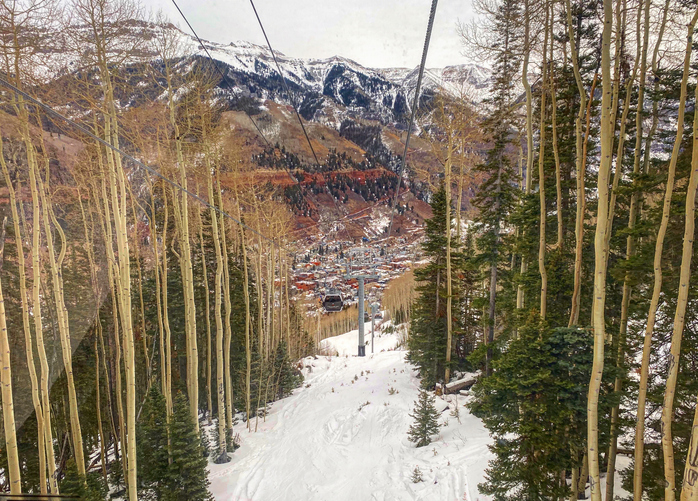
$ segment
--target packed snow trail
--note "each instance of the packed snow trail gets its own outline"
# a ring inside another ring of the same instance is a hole
[[[491,456],[487,446],[491,439],[480,421],[469,414],[464,406],[465,396],[457,398],[461,424],[450,412],[456,405],[454,396],[449,396],[451,404],[437,396],[437,407],[441,413],[441,434],[431,445],[417,449],[407,438],[407,431],[412,422],[411,413],[418,393],[419,382],[413,369],[405,360],[406,351],[393,351],[398,342],[396,334],[384,334],[376,338],[375,354],[371,355],[367,345],[367,357],[345,356],[321,356],[304,359],[304,384],[289,397],[273,404],[265,423],[260,419],[257,432],[247,433],[244,422],[235,426],[235,432],[240,433],[242,445],[232,456],[232,461],[223,465],[210,465],[211,489],[217,501],[380,501],[403,500],[484,501],[489,498],[477,493],[477,484],[484,480],[484,471]],[[357,349],[357,330],[322,342],[333,352],[344,354],[350,347],[353,354]],[[413,483],[411,479],[415,466],[419,466],[424,482]],[[366,338],[370,341],[370,323],[366,323]]]

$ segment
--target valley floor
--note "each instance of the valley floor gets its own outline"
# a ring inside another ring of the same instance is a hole
[[[242,446],[234,454],[231,463],[210,466],[211,489],[217,501],[323,501],[404,500],[485,501],[486,497],[478,494],[477,484],[482,481],[490,454],[487,448],[490,438],[482,423],[464,408],[465,397],[459,397],[460,422],[450,414],[456,404],[455,396],[450,404],[437,396],[437,407],[441,412],[441,434],[431,445],[417,449],[406,437],[412,420],[409,416],[418,394],[419,381],[411,367],[405,360],[406,351],[396,350],[397,338],[396,334],[385,334],[376,338],[375,354],[366,346],[367,357],[344,356],[357,351],[357,330],[323,342],[341,355],[304,359],[305,384],[290,397],[274,403],[265,423],[260,419],[257,433],[247,433],[244,423],[238,423],[235,431],[241,434]],[[414,484],[411,479],[415,465],[421,469],[424,481]],[[370,323],[366,323],[367,339],[370,339]],[[388,394],[391,388],[397,391],[392,395]]]

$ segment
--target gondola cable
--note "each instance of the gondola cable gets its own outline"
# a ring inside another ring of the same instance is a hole
[[[300,115],[296,103],[285,79],[280,65],[266,32],[253,0],[249,0],[270,52],[277,68],[281,81],[283,87],[290,101],[298,121],[301,127],[306,140],[309,146],[318,169],[321,166],[308,134],[301,116]],[[334,197],[325,183],[325,187],[332,200],[339,216],[343,212],[340,208],[335,197]],[[342,219],[347,215],[345,214],[341,219]],[[348,234],[345,227],[345,233]]]
[[[438,0],[432,0],[431,8],[427,28],[419,70],[418,77],[410,119],[408,126],[407,134],[398,177],[398,182],[395,194],[391,215],[388,233],[386,239],[390,238],[392,231],[394,216],[397,206],[400,187],[406,164],[406,157],[417,108],[419,103],[419,95],[423,77],[426,61]]]
[[[172,0],[172,2],[184,21],[187,25],[194,36],[197,40],[207,56],[209,60],[223,80],[223,82],[227,82],[227,77],[213,58],[208,49],[178,5],[175,0]],[[271,148],[272,146],[270,142],[266,137],[257,123],[246,109],[242,109],[268,147]],[[294,176],[285,164],[281,164],[292,180],[295,181],[299,188],[299,193],[309,207],[310,207],[309,201],[305,195],[301,184],[297,177]],[[231,90],[235,93],[235,86],[231,85]]]

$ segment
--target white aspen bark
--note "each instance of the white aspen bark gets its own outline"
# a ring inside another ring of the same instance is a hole
[[[73,375],[72,360],[72,348],[69,327],[68,311],[65,305],[62,275],[62,263],[66,253],[67,241],[61,226],[56,222],[53,213],[49,187],[49,181],[50,175],[48,159],[46,157],[46,183],[45,185],[39,172],[36,176],[41,206],[49,260],[49,267],[52,280],[53,291],[59,335],[68,391],[69,411],[71,435],[78,474],[84,479],[86,474],[82,436],[78,412],[78,404]],[[61,249],[58,257],[56,257],[53,236],[50,225],[52,220],[61,240]]]
[[[21,478],[14,412],[12,383],[10,347],[8,338],[2,281],[0,278],[0,380],[2,403],[4,435],[8,466],[7,470],[11,494],[18,496],[21,492]],[[4,257],[5,228],[7,221],[7,216],[3,220],[0,238],[0,271]]]
[[[197,219],[199,230],[200,250],[202,258],[202,270],[205,293],[205,304],[206,344],[206,379],[207,413],[208,424],[212,423],[212,391],[211,387],[212,377],[212,344],[211,335],[209,285],[206,262],[206,257],[203,234],[203,224],[201,214],[200,205],[197,205]]]
[[[41,401],[42,408],[47,410],[44,414],[44,441],[51,492],[58,493],[58,483],[55,475],[57,471],[53,446],[53,433],[51,425],[49,381],[49,367],[43,340],[43,323],[41,313],[41,265],[40,261],[41,243],[41,219],[40,196],[36,176],[38,172],[36,153],[32,140],[29,127],[29,117],[21,95],[13,104],[16,112],[20,119],[20,133],[25,146],[32,197],[32,212],[33,216],[32,231],[32,265],[33,277],[32,294],[33,316],[37,341],[37,350],[40,361],[41,377],[40,375]],[[15,74],[19,76],[19,57],[15,57]],[[15,83],[21,88],[21,82],[18,78]],[[18,52],[18,47],[15,36],[16,51]]]
[[[212,236],[216,257],[216,266],[214,284],[214,314],[216,330],[216,379],[218,414],[219,453],[223,459],[227,453],[226,399],[224,358],[224,329],[221,309],[222,295],[222,285],[224,268],[219,231],[217,212],[213,206],[214,196],[213,183],[210,166],[207,165],[207,179],[208,197],[212,204],[210,211],[212,231]]]
[[[588,105],[586,91],[582,82],[575,36],[572,18],[570,0],[565,0],[565,7],[567,22],[567,32],[570,44],[571,59],[580,100],[578,113],[575,122],[575,131],[576,203],[575,240],[575,254],[574,277],[572,304],[568,326],[578,325],[581,302],[581,293],[582,251],[584,231],[585,198],[585,181],[586,143],[582,138],[582,122],[586,112],[587,122],[586,133],[588,137],[590,112],[590,106],[593,99],[594,85],[592,87]]]
[[[698,500],[698,403],[696,409],[692,426],[692,431],[687,456],[687,460],[684,472],[681,497],[681,501],[694,501]]]
[[[166,355],[164,345],[164,339],[165,335],[161,295],[160,262],[160,254],[158,248],[158,243],[155,213],[155,200],[153,192],[154,188],[151,184],[150,191],[150,202],[153,213],[153,217],[149,219],[150,227],[150,231],[153,248],[154,261],[153,270],[155,277],[155,292],[157,315],[160,363],[161,381],[161,390],[164,398],[167,402],[167,392]]]
[[[121,300],[121,293],[118,282],[118,266],[113,248],[113,234],[110,208],[106,188],[106,183],[103,178],[101,184],[103,207],[102,225],[104,236],[106,253],[109,261],[108,272],[112,301],[112,321],[114,329],[114,340],[115,344],[114,355],[115,372],[114,372],[117,413],[119,424],[119,438],[121,451],[122,469],[127,483],[128,481],[128,456],[124,451],[126,446],[126,430],[122,397],[121,358],[122,354],[119,330],[119,311]]]
[[[534,160],[533,149],[533,114],[532,93],[531,86],[528,80],[528,69],[530,57],[531,45],[531,26],[530,13],[531,9],[530,0],[524,0],[524,56],[522,68],[522,83],[525,89],[526,101],[526,138],[527,148],[525,182],[525,187],[524,191],[525,195],[529,195],[531,191],[532,181],[532,172]],[[518,285],[517,292],[516,306],[519,310],[524,307],[524,292],[523,285]],[[527,272],[528,266],[526,257],[522,256],[521,268],[520,272],[522,276]]]
[[[663,402],[661,421],[661,436],[664,464],[665,490],[665,501],[674,501],[676,497],[676,479],[674,459],[674,448],[672,434],[672,422],[674,414],[674,399],[679,369],[679,360],[687,306],[691,273],[691,266],[693,250],[695,223],[695,210],[696,190],[698,186],[698,114],[694,117],[693,132],[693,146],[691,170],[687,191],[685,209],[685,227],[683,239],[680,278],[670,351],[668,359],[669,368]],[[688,73],[690,69],[690,58],[693,30],[698,19],[697,9],[688,28],[685,71],[682,86],[681,103],[685,107],[686,97],[686,84]],[[695,485],[696,479],[689,476],[687,488],[695,492]],[[689,455],[687,467],[692,459]],[[678,120],[684,120],[681,113]],[[698,87],[695,94],[698,99]],[[680,141],[679,135],[676,142]]]
[[[561,167],[559,152],[557,122],[557,104],[554,69],[551,64],[550,73],[551,116],[551,123],[552,145],[555,164],[556,194],[557,237],[555,246],[558,251],[562,253],[563,245],[563,214],[562,207],[563,203],[562,196],[562,190]],[[553,59],[553,54],[554,44],[551,40],[550,51],[551,49],[550,60],[552,64]]]
[[[245,309],[246,313],[245,320],[245,334],[246,366],[245,381],[246,389],[246,410],[248,422],[248,428],[249,430],[250,416],[251,368],[251,334],[250,330],[251,326],[248,267],[247,260],[246,241],[244,227],[240,226],[240,234],[243,259],[244,287]],[[236,207],[238,219],[242,221],[238,196],[236,190]]]
[[[37,420],[37,429],[38,435],[37,440],[39,460],[40,490],[41,494],[47,494],[46,453],[44,442],[44,418],[39,385],[33,353],[33,344],[30,324],[26,280],[26,267],[22,234],[20,228],[20,220],[18,212],[15,190],[3,155],[3,141],[0,134],[0,162],[8,191],[17,251],[17,261],[19,280],[22,315],[22,321],[25,344],[25,352],[31,387],[32,402]]]
[[[636,21],[636,49],[635,60],[631,76],[626,83],[626,93],[624,98],[616,157],[616,170],[614,176],[609,212],[609,219],[606,236],[606,258],[607,262],[610,248],[610,239],[612,230],[617,194],[617,189],[622,172],[626,129],[633,87],[640,64],[641,52],[641,18],[642,0],[638,6]],[[617,454],[618,424],[620,410],[619,405],[614,405],[611,414],[610,441],[608,456],[606,490],[605,499],[611,501],[614,496],[616,459]],[[630,298],[632,290],[629,284],[629,277],[626,273],[623,285],[621,304],[621,316],[617,346],[616,365],[620,371],[624,363]],[[632,194],[630,207],[628,228],[631,232],[635,225],[636,196]],[[626,260],[631,258],[634,252],[634,238],[629,234],[626,240]],[[620,375],[615,378],[614,385],[614,393],[619,394],[622,389],[622,379]],[[627,1],[623,0],[623,24],[625,24],[627,9]]]
[[[544,36],[541,86],[539,146],[538,164],[539,182],[539,198],[540,206],[538,262],[541,279],[540,306],[540,316],[544,321],[547,311],[547,288],[548,278],[545,264],[546,244],[546,222],[547,214],[545,190],[545,152],[546,130],[546,109],[547,77],[548,66],[547,55],[547,48],[549,37],[549,32],[548,28],[550,15],[548,6],[546,3],[546,9],[544,29],[545,33]]]
[[[452,149],[452,130],[448,131],[447,155],[444,168],[445,172],[444,183],[446,195],[446,219],[445,223],[446,241],[446,282],[447,294],[446,309],[447,335],[444,382],[449,383],[451,373],[450,369],[452,345],[452,283],[451,250],[451,175]]]
[[[196,329],[196,307],[195,307],[189,219],[188,195],[183,192],[174,196],[176,220],[178,224],[180,251],[180,266],[182,277],[183,292],[185,303],[185,323],[187,358],[187,383],[190,411],[197,433],[199,432],[198,408],[199,393],[198,380],[198,353]],[[180,177],[180,185],[186,190],[188,186],[187,175],[183,156],[180,130],[175,117],[175,113],[172,88],[170,84],[170,73],[167,74],[168,85],[170,124],[174,131],[175,139],[176,161]]]
[[[644,335],[640,371],[640,381],[638,389],[638,400],[636,417],[633,489],[633,501],[642,501],[644,457],[644,443],[646,408],[646,399],[649,374],[649,362],[653,331],[646,329]],[[645,6],[645,25],[643,39],[643,52],[641,65],[640,87],[638,93],[638,110],[643,110],[644,104],[646,66],[649,41],[650,9],[651,2],[648,0]],[[642,116],[638,111],[634,167],[634,172],[639,174],[642,136]],[[669,4],[668,0],[665,5],[662,23],[653,53],[652,70],[656,71],[658,52],[665,24]],[[657,121],[657,102],[653,99],[653,122],[647,138],[645,153],[645,163],[649,165],[651,137],[654,133]],[[654,296],[657,278],[661,283],[661,265],[657,276],[655,267],[655,287],[652,292]]]
[[[96,395],[95,409],[98,425],[98,431],[100,442],[100,460],[103,477],[106,483],[107,479],[107,470],[105,448],[105,438],[103,428],[101,412],[100,369],[100,365],[98,343],[98,337],[101,337],[102,327],[98,308],[95,316],[97,329],[99,336],[95,335],[95,397]],[[77,190],[78,198],[83,224],[88,261],[90,268],[91,284],[96,298],[99,295],[97,273],[97,269],[94,257],[94,242],[91,234],[88,229],[87,220],[80,190],[78,184]]]
[[[162,264],[162,300],[163,322],[166,336],[165,343],[165,360],[164,364],[165,378],[165,398],[166,402],[168,419],[170,418],[173,412],[172,383],[172,355],[171,330],[169,320],[168,285],[168,270],[167,247],[167,232],[169,221],[169,210],[167,198],[167,188],[163,185],[163,190],[162,194],[163,198],[164,213],[163,234],[162,241],[163,241]]]
[[[606,272],[607,268],[605,246],[605,235],[609,209],[609,175],[613,151],[613,124],[611,120],[612,104],[612,84],[610,71],[611,61],[610,47],[613,24],[613,15],[612,0],[604,0],[604,23],[602,39],[602,97],[601,132],[600,136],[601,146],[601,156],[598,175],[598,199],[597,222],[595,237],[594,296],[592,312],[592,322],[594,334],[594,355],[588,394],[587,417],[588,436],[587,442],[592,501],[602,501],[600,480],[598,440],[599,436],[598,421],[598,404],[604,361]]]
[[[232,371],[231,358],[232,331],[231,322],[232,306],[230,292],[230,279],[229,260],[225,220],[219,218],[220,233],[223,255],[223,294],[225,309],[224,331],[225,335],[224,350],[226,401],[226,423],[229,430],[233,429],[234,400],[231,369]],[[218,205],[221,210],[224,210],[222,194],[222,188],[218,171],[216,171],[216,180]]]

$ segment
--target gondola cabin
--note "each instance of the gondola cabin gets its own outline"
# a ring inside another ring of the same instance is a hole
[[[335,291],[331,291],[326,293],[323,299],[322,304],[326,312],[338,312],[342,310],[343,306],[343,299],[341,293]]]

